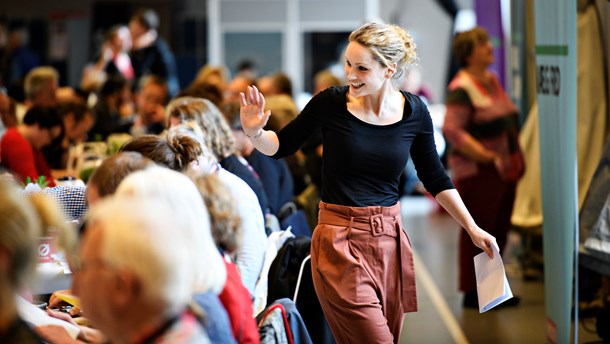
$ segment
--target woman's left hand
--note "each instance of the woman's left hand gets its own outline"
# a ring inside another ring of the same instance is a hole
[[[494,241],[496,241],[495,237],[490,234],[482,229],[478,227],[476,229],[470,232],[469,231],[472,242],[474,243],[474,245],[480,248],[491,258],[493,258],[493,253],[492,246]]]

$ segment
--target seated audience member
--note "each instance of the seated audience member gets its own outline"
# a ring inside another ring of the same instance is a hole
[[[67,168],[68,159],[70,147],[86,141],[88,134],[94,123],[94,118],[92,112],[83,101],[75,99],[69,101],[63,102],[58,106],[58,110],[63,122],[63,135],[61,140],[56,140],[42,150],[51,169],[62,170]]]
[[[61,118],[55,109],[49,108],[34,107],[29,110],[24,117],[23,122],[16,127],[8,129],[0,143],[0,161],[3,166],[14,173],[20,181],[25,182],[28,177],[33,181],[37,180],[39,177],[44,176],[49,183],[49,186],[54,186],[54,182],[48,165],[42,152],[42,148],[49,145],[54,140],[60,137],[62,133],[63,123]]]
[[[257,80],[257,86],[259,89],[266,97],[280,95],[285,95],[292,98],[293,94],[292,82],[289,77],[285,74],[281,72],[276,73],[268,76],[265,76]]]
[[[218,88],[223,95],[223,99],[225,93],[228,86],[228,72],[226,67],[222,66],[215,66],[207,64],[200,68],[195,79],[192,84],[209,84],[213,85]]]
[[[215,338],[225,335],[231,336],[230,325],[228,321],[223,324],[218,322],[226,316],[226,311],[218,299],[218,295],[226,286],[226,269],[222,257],[216,247],[210,231],[210,218],[206,207],[194,184],[187,176],[163,167],[154,166],[145,170],[136,172],[125,178],[117,190],[116,195],[128,195],[150,199],[158,200],[166,209],[170,210],[176,224],[171,227],[175,235],[188,238],[188,244],[182,248],[188,252],[191,265],[191,273],[195,279],[191,285],[191,289],[196,301],[206,300],[207,302],[198,303],[209,315],[208,320],[216,332],[209,334]]]
[[[238,156],[235,144],[235,138],[226,120],[220,111],[213,103],[206,99],[187,97],[174,99],[168,106],[169,127],[190,122],[195,122],[203,132],[203,146],[207,147],[215,156],[223,168],[236,175],[246,182],[255,193],[264,215],[268,210],[268,200],[260,180],[256,175],[248,164],[246,160]]]
[[[34,269],[38,253],[37,249],[38,239],[48,227],[63,228],[65,222],[62,218],[56,205],[44,197],[27,198],[20,195],[15,187],[6,181],[0,180],[0,299],[2,303],[0,310],[0,343],[42,343],[41,339],[37,336],[29,325],[19,318],[17,311],[17,295],[24,290]]]
[[[128,133],[131,125],[130,117],[133,113],[133,108],[132,95],[129,82],[121,76],[115,75],[109,77],[104,83],[99,92],[98,99],[92,110],[95,118],[95,122],[92,129],[90,130],[88,138],[93,141],[105,141],[110,134],[117,133]]]
[[[89,179],[86,187],[84,186],[74,185],[49,187],[41,189],[29,188],[22,192],[26,195],[30,195],[40,193],[55,201],[59,205],[68,221],[81,221],[85,215],[88,208],[100,199],[114,193],[119,184],[128,174],[148,167],[154,165],[152,161],[135,152],[125,152],[116,154],[106,159],[98,166]]]
[[[187,307],[191,299],[193,282],[196,277],[191,252],[185,247],[191,247],[194,238],[181,231],[186,224],[162,198],[129,196],[113,196],[101,201],[92,208],[88,216],[86,229],[79,250],[79,258],[72,259],[73,290],[80,299],[84,313],[94,327],[100,330],[114,343],[210,343],[207,335],[195,313]]]
[[[86,197],[88,205],[93,205],[103,198],[114,194],[123,179],[132,173],[138,171],[143,170],[154,165],[153,161],[136,152],[120,152],[105,159],[95,170],[90,177],[87,184]]]
[[[18,122],[17,121],[15,104],[14,100],[9,97],[5,88],[0,85],[0,141],[8,128],[12,128],[17,126]]]
[[[247,75],[237,75],[228,85],[225,94],[226,101],[239,100],[239,94],[242,92],[247,92],[248,86],[253,86],[256,81]]]
[[[201,134],[194,133],[191,137],[175,132],[181,130],[181,126],[170,129],[168,137],[148,135],[137,137],[128,142],[120,149],[124,152],[131,151],[138,152],[159,164],[176,171],[200,175],[213,174],[218,175],[236,201],[235,206],[241,220],[243,236],[242,244],[235,253],[234,257],[244,285],[253,296],[254,288],[262,267],[266,245],[266,237],[264,223],[264,218],[255,194],[244,181],[219,166],[214,156],[208,149],[199,142]]]
[[[294,185],[292,175],[285,160],[283,159],[277,159],[267,156],[255,149],[251,141],[242,130],[241,123],[239,116],[239,102],[232,102],[224,108],[227,118],[231,124],[233,135],[235,137],[237,150],[248,162],[256,172],[260,178],[266,195],[268,199],[270,212],[277,216],[283,205],[291,201],[294,195]],[[277,127],[279,128],[278,118],[284,113],[277,105],[272,111],[266,129],[271,129],[271,122],[278,122]],[[285,96],[270,96],[270,100],[277,97],[287,97]]]
[[[100,200],[114,194],[120,183],[123,179],[133,172],[143,170],[154,165],[154,163],[137,152],[124,152],[115,154],[105,159],[100,166],[95,169],[88,181],[86,189],[83,187],[66,187],[60,186],[52,188],[45,188],[41,192],[46,194],[51,193],[51,198],[55,198],[62,197],[57,201],[64,206],[64,211],[74,208],[79,209],[79,213],[87,210],[87,206],[93,206]],[[103,336],[95,331],[81,327],[81,339],[86,341]],[[56,309],[65,304],[64,300],[56,296],[54,292],[49,299],[49,309]],[[76,325],[70,318],[66,318],[63,313],[53,311],[49,311],[50,315],[72,323]],[[74,306],[70,311],[70,315],[80,314],[81,310]],[[60,292],[64,294],[72,292],[69,290],[63,290]],[[83,213],[79,216],[73,219],[81,219]],[[67,211],[69,217],[73,211]]]
[[[326,69],[319,72],[315,74],[314,79],[314,90],[313,94],[315,95],[324,90],[330,87],[335,86],[339,86],[344,84],[338,77],[333,74],[330,70]]]
[[[200,98],[208,99],[210,101],[216,106],[220,108],[224,101],[224,96],[221,88],[218,84],[214,83],[202,82],[194,82],[185,89],[178,94],[177,98],[187,97]]]
[[[53,67],[47,66],[33,68],[27,75],[24,82],[25,104],[27,108],[36,107],[42,107],[47,108],[56,106],[58,102],[57,94],[59,82],[59,74]]]
[[[290,122],[296,118],[299,113],[297,106],[292,98],[285,94],[267,97],[265,106],[267,110],[271,111],[271,115],[267,124],[266,129],[278,132]],[[305,156],[300,149],[296,153],[283,159],[287,164],[294,183],[294,196],[299,195],[310,185],[311,179],[305,168]],[[239,118],[236,119],[241,123]]]
[[[237,253],[241,245],[242,233],[241,220],[234,206],[237,201],[216,174],[209,174],[195,178],[195,182],[203,198],[211,217],[212,233],[217,246],[225,254]],[[250,294],[241,281],[240,275],[236,265],[231,262],[230,258],[225,260],[227,271],[227,279],[225,287],[219,296],[231,319],[233,333],[238,343],[259,343],[259,336],[257,325],[252,313],[253,306]]]
[[[256,64],[253,60],[247,58],[242,60],[237,64],[236,71],[236,75],[240,75],[245,76],[252,79],[256,79],[258,76],[258,70]]]
[[[165,107],[168,95],[166,83],[158,77],[150,75],[142,78],[139,83],[138,91],[135,98],[137,107],[136,114],[133,125],[129,132],[134,136],[146,134],[152,134],[156,135],[161,133],[165,128],[166,120],[164,107]]]

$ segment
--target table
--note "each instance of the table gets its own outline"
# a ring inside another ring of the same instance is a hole
[[[47,263],[39,263],[36,267],[34,275],[34,279],[32,284],[31,293],[34,295],[45,295],[50,294],[57,290],[71,289],[72,275],[67,266],[56,262],[49,262]]]

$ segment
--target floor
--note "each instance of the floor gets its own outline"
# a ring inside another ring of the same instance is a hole
[[[516,343],[546,343],[546,321],[544,299],[544,286],[541,278],[525,280],[515,257],[520,247],[520,235],[511,232],[508,246],[503,254],[507,276],[513,293],[522,297],[519,306],[489,311],[480,315],[476,309],[463,309],[461,305],[462,296],[457,289],[457,241],[460,228],[454,220],[445,213],[437,211],[436,204],[424,197],[406,197],[401,200],[404,225],[408,233],[415,252],[419,312],[407,314],[399,343],[497,343],[501,344]],[[578,343],[602,343],[596,334],[588,332],[579,324]],[[589,327],[595,327],[594,321]]]

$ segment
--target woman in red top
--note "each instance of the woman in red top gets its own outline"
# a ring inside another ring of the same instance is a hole
[[[50,170],[42,153],[40,150],[62,135],[63,127],[63,123],[61,118],[55,109],[35,107],[28,110],[24,117],[23,123],[13,128],[9,128],[0,142],[0,164],[15,174],[19,180],[24,182],[28,176],[33,181],[44,175],[49,182],[49,187],[54,185]]]
[[[518,112],[496,77],[488,68],[494,61],[493,48],[487,33],[483,28],[478,27],[471,30],[457,34],[454,41],[454,51],[463,66],[450,83],[446,99],[446,114],[443,128],[443,132],[452,149],[448,159],[448,164],[453,173],[454,182],[464,202],[477,223],[488,230],[496,239],[501,253],[506,243],[515,194],[516,183],[524,171],[524,163],[518,140]],[[461,235],[460,240],[460,262],[459,287],[464,293],[463,306],[477,309],[478,301],[473,257],[480,252],[470,241],[468,237]],[[517,297],[503,305],[515,305],[518,301]]]

